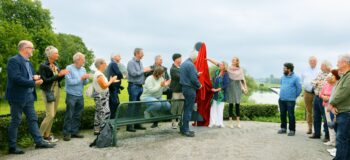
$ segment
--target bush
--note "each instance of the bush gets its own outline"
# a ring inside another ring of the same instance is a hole
[[[276,116],[278,113],[278,106],[273,104],[241,104],[240,109],[240,114],[241,114],[240,118],[246,120],[252,120],[256,117],[269,117]],[[229,116],[228,107],[229,109],[228,104],[225,105],[224,114],[224,118],[228,118]],[[233,111],[235,115],[235,107],[233,110]]]

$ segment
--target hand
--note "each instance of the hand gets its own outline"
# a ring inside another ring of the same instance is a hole
[[[90,74],[84,74],[81,78],[81,80],[85,80],[89,78],[90,76]]]
[[[40,75],[34,75],[33,78],[34,81],[40,80],[41,76],[40,78]]]
[[[199,89],[203,88],[202,87],[202,84],[201,83]]]
[[[329,101],[329,97],[328,96],[324,96],[322,97],[323,101],[328,102]]]
[[[166,81],[162,81],[160,85],[162,86],[160,87],[165,87],[165,85]]]
[[[336,115],[337,115],[338,111],[338,109],[331,105],[330,106],[331,109],[330,109],[333,114]]]
[[[171,79],[170,79],[166,81],[165,80],[165,85],[168,86],[170,85],[171,81]]]
[[[60,77],[61,77],[66,75],[70,73],[69,70],[65,69],[64,69],[62,70],[58,73],[59,78]]]
[[[119,82],[119,80],[117,80],[117,76],[111,76],[110,79],[111,84],[112,83]]]
[[[37,81],[36,79],[35,84],[39,86],[40,85],[43,83],[43,80],[41,79],[38,80]]]
[[[212,88],[211,90],[212,92],[216,92],[218,91],[214,88]]]
[[[198,72],[198,76],[202,75],[203,72]]]
[[[149,67],[145,67],[144,70],[145,73],[151,72],[153,70]]]

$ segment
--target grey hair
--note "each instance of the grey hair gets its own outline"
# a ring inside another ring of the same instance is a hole
[[[324,65],[329,69],[332,69],[332,65],[330,61],[326,60],[325,60],[321,63]]]
[[[350,53],[345,53],[347,54],[343,54],[339,56],[339,59],[345,60],[349,65],[350,63]]]
[[[198,52],[195,50],[194,49],[191,53],[189,58],[193,61],[197,59],[198,55]]]
[[[141,48],[135,48],[134,52],[134,56],[136,56],[136,54],[144,50]]]
[[[45,53],[48,58],[52,56],[54,53],[58,53],[58,49],[56,47],[52,46],[48,46],[47,48],[46,46]]]
[[[160,58],[162,58],[162,56],[161,55],[157,55],[156,57],[155,55],[155,61]]]
[[[115,56],[119,56],[121,55],[117,53],[114,53],[112,54],[111,55],[112,60]]]
[[[309,57],[309,60],[317,60],[317,57],[313,56]]]
[[[18,50],[25,48],[28,44],[32,44],[32,42],[28,40],[21,40],[18,44],[17,46]]]
[[[107,62],[105,60],[101,58],[98,58],[96,59],[94,64],[97,69],[103,64]]]
[[[85,58],[85,55],[83,53],[79,52],[78,52],[74,54],[73,57],[73,62],[75,62],[81,58]]]

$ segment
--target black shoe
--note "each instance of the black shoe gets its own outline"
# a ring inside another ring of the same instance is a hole
[[[19,148],[9,148],[9,154],[24,154],[25,152]]]
[[[192,132],[181,132],[182,135],[188,137],[194,137],[196,135]]]
[[[323,142],[327,142],[330,141],[329,137],[325,137],[323,140]]]
[[[73,138],[84,138],[84,135],[80,134],[74,134],[70,136]]]
[[[313,139],[320,139],[322,137],[318,136],[317,136],[314,134],[308,138]]]
[[[126,131],[131,132],[136,132],[136,131],[133,127],[129,126],[128,126],[126,130]]]
[[[55,144],[50,144],[44,141],[39,144],[36,144],[35,147],[37,149],[49,148],[53,148],[57,145]]]
[[[280,129],[278,132],[278,134],[286,134],[287,133],[286,129]]]
[[[135,124],[134,129],[139,130],[146,130],[146,128],[141,125],[136,125]]]
[[[290,131],[288,134],[288,136],[295,136],[295,131]]]
[[[71,135],[64,135],[63,140],[66,141],[70,141],[71,139]]]
[[[154,122],[151,127],[151,128],[155,128],[158,127],[158,123],[156,122]]]

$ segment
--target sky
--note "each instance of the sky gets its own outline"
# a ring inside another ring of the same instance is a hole
[[[181,53],[184,59],[188,58],[189,54],[193,49],[194,44],[199,41],[205,42],[207,47],[207,56],[217,60],[230,62],[233,57],[240,57],[241,65],[249,74],[255,78],[269,77],[272,73],[276,78],[282,75],[283,63],[288,62],[294,63],[296,74],[300,74],[308,65],[308,58],[315,55],[320,63],[325,60],[330,60],[335,68],[338,55],[350,52],[350,9],[349,11],[350,1],[342,0],[285,0],[281,1],[273,0],[178,0],[174,1],[166,0],[98,0],[61,0],[57,1],[42,0],[43,7],[49,9],[53,18],[53,24],[55,31],[77,35],[81,37],[89,49],[93,50],[96,58],[104,58],[109,61],[111,53],[118,53],[122,55],[122,61],[125,65],[133,56],[133,48],[140,47],[144,49],[145,55],[143,62],[144,66],[153,65],[155,55],[162,55],[165,67],[170,67],[172,63],[172,53]]]

